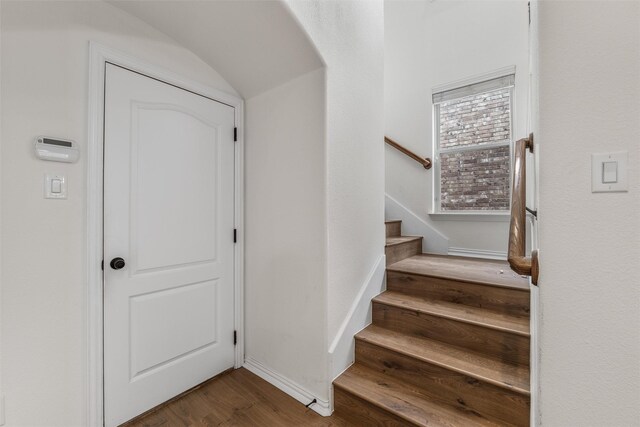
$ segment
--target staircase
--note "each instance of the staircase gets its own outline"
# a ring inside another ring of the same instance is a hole
[[[528,280],[512,272],[506,262],[480,259],[422,254],[422,237],[401,236],[401,221],[387,221],[386,226],[387,290],[373,299],[373,323],[356,335],[355,363],[334,381],[334,401],[336,414],[356,425],[366,426],[379,425],[455,426],[494,425],[528,426],[530,407],[529,374],[529,289]]]

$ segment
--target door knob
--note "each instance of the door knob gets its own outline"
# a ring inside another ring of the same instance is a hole
[[[117,257],[113,259],[112,259],[110,263],[111,268],[115,270],[119,270],[123,268],[125,265],[125,261],[123,258]]]

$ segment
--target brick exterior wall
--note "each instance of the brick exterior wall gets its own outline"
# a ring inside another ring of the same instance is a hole
[[[445,153],[440,153],[441,169],[441,184],[440,205],[442,211],[461,210],[480,210],[503,211],[509,209],[510,171],[510,150],[509,146],[483,148],[483,145],[505,141],[510,138],[510,92],[507,88],[440,103],[440,120],[439,137],[441,150],[475,146],[479,148],[469,151]]]

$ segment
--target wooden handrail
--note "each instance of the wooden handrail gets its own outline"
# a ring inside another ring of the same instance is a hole
[[[422,158],[416,154],[409,150],[390,138],[385,136],[384,140],[388,144],[393,147],[415,160],[423,166],[427,170],[432,167],[432,163],[431,159],[427,158]]]
[[[508,251],[508,261],[513,271],[519,274],[531,276],[533,285],[537,285],[539,272],[538,257],[537,251],[533,250],[530,258],[525,256],[526,252],[526,149],[533,153],[533,133],[527,138],[516,141],[515,150],[514,175],[512,191],[511,214]]]

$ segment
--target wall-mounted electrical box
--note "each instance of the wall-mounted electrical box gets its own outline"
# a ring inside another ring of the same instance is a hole
[[[79,151],[73,141],[42,136],[38,136],[35,141],[35,153],[38,158],[43,160],[73,163],[79,158]]]

